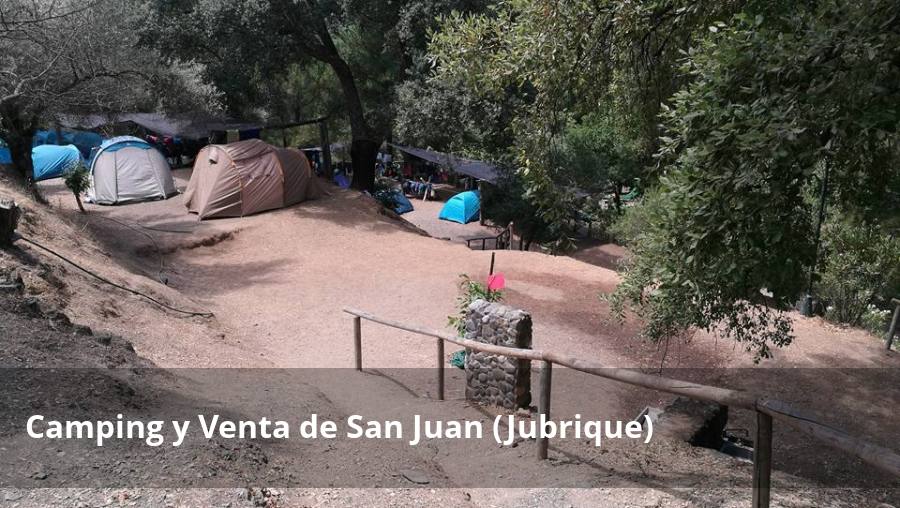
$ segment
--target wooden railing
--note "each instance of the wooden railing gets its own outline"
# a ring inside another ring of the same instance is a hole
[[[493,241],[493,250],[505,250],[511,248],[512,242],[512,229],[511,225],[509,225],[499,233],[495,235],[466,237],[464,240],[468,248],[472,248],[472,243],[481,241],[481,250],[487,250],[487,241],[489,240]]]
[[[771,479],[773,419],[778,419],[801,432],[821,440],[834,447],[856,456],[867,463],[900,478],[900,456],[894,451],[862,440],[833,427],[823,424],[782,402],[759,397],[746,391],[739,391],[646,374],[632,370],[606,367],[596,362],[579,359],[571,356],[538,350],[513,348],[482,343],[446,333],[379,317],[357,309],[345,308],[344,312],[353,316],[354,330],[355,369],[362,371],[362,350],[361,319],[402,330],[435,338],[437,347],[437,366],[438,400],[444,400],[444,342],[448,342],[476,351],[526,360],[541,362],[539,413],[549,420],[553,364],[605,378],[649,389],[739,408],[755,411],[757,416],[756,438],[754,442],[752,490],[753,488],[753,508],[769,507]],[[539,460],[548,458],[548,438],[542,437],[537,440]]]

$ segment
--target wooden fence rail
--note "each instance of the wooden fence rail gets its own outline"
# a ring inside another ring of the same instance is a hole
[[[361,319],[437,339],[438,400],[444,400],[444,342],[449,342],[472,350],[514,358],[541,362],[539,413],[549,420],[552,382],[552,365],[556,364],[578,371],[653,390],[755,411],[757,415],[756,438],[754,442],[753,508],[769,507],[771,479],[773,418],[782,421],[799,431],[823,441],[893,475],[900,477],[900,456],[892,450],[861,440],[835,428],[819,422],[782,402],[761,398],[755,394],[646,374],[634,370],[606,367],[597,362],[584,360],[566,355],[530,349],[520,349],[481,343],[446,333],[379,317],[357,309],[345,308],[344,312],[354,317],[354,343],[356,370],[362,371]],[[549,443],[545,438],[538,438],[538,459],[547,459]]]

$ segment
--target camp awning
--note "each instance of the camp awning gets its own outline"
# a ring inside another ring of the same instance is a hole
[[[131,123],[139,126],[148,131],[162,136],[179,137],[191,139],[206,139],[213,131],[222,131],[235,130],[239,131],[258,130],[264,127],[253,123],[233,121],[229,119],[217,118],[203,113],[171,116],[155,113],[121,113],[123,114],[78,116],[62,117],[60,122],[64,127],[75,128],[95,129],[108,125]]]
[[[446,167],[455,172],[467,175],[480,180],[486,181],[490,183],[496,183],[499,177],[498,171],[496,166],[487,162],[459,157],[453,155],[435,151],[394,144],[392,146],[401,151],[435,164]]]

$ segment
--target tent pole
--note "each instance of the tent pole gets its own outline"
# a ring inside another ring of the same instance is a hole
[[[480,179],[478,183],[479,201],[480,199],[479,208],[479,221],[480,225],[484,226],[483,208],[484,202],[484,198],[482,182]]]
[[[327,119],[323,119],[319,121],[321,151],[322,157],[321,163],[323,167],[322,172],[323,176],[327,179],[330,180],[333,174],[332,167],[332,160],[330,148],[330,143],[327,122],[326,124]]]

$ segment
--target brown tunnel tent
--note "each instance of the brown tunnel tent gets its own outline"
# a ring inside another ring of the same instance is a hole
[[[291,205],[320,197],[323,193],[305,155],[300,150],[274,147],[258,139],[251,139],[223,145],[209,145],[199,152],[195,161],[192,175],[184,196],[186,206],[191,213],[197,213],[200,219],[242,216]]]

